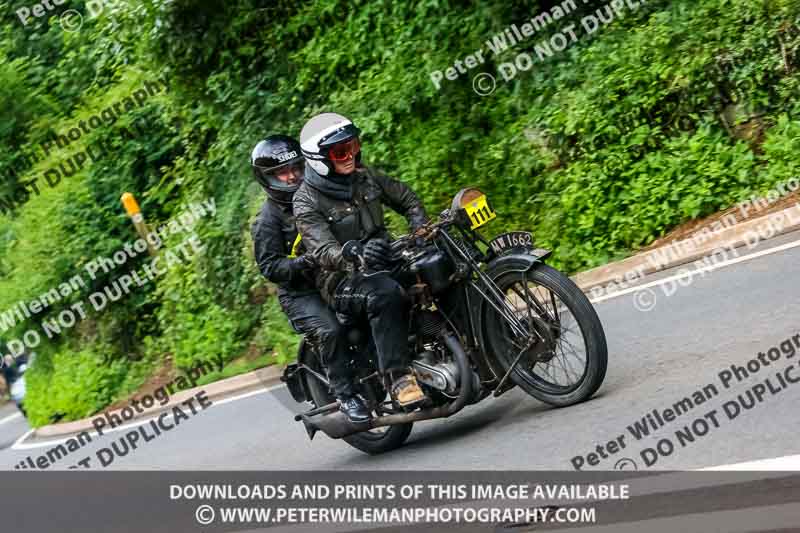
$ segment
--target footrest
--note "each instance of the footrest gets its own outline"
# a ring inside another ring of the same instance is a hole
[[[339,406],[338,402],[334,402],[323,406],[312,409],[304,413],[298,414],[294,417],[295,421],[301,421],[305,417],[309,417],[321,414],[327,413],[338,410]]]

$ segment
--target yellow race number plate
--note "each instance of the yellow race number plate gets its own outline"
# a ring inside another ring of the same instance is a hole
[[[470,201],[464,207],[472,223],[471,229],[476,229],[484,225],[498,216],[496,214],[491,208],[488,203],[487,199],[485,195],[481,195]]]

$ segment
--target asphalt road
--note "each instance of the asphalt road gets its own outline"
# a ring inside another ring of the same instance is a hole
[[[651,469],[695,469],[800,454],[794,430],[797,426],[800,383],[782,388],[775,372],[800,362],[800,356],[781,358],[725,390],[718,375],[733,364],[745,366],[760,353],[800,333],[798,287],[800,283],[800,246],[744,261],[694,277],[682,287],[676,280],[596,303],[609,343],[609,369],[603,386],[591,401],[564,409],[551,408],[515,389],[498,399],[488,399],[447,420],[418,423],[404,448],[373,458],[321,434],[310,442],[301,424],[292,421],[294,405],[283,387],[215,405],[113,462],[108,469],[240,469],[267,470],[440,469],[463,470],[573,469],[572,458],[582,455],[586,469],[646,468],[641,452],[664,439],[675,448],[669,455],[659,457]],[[53,444],[26,441],[12,449],[9,445],[28,429],[20,418],[0,424],[0,469],[11,469],[23,459],[44,454]],[[655,409],[662,413],[708,385],[716,385],[717,392],[650,435],[637,440],[627,428]],[[769,376],[778,393],[764,392],[763,401],[729,420],[722,406]],[[113,433],[99,438],[57,462],[55,468],[64,468],[117,441],[124,433]],[[755,252],[796,241],[800,236],[788,235],[762,243]],[[675,269],[646,278],[645,283],[668,279],[676,274]],[[621,442],[626,446],[612,454],[608,441]],[[604,459],[595,448],[603,445]],[[788,377],[800,377],[800,368]]]

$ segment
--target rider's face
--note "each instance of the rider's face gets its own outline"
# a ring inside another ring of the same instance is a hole
[[[355,170],[355,159],[360,151],[360,140],[356,137],[338,144],[332,147],[329,152],[329,156],[333,164],[335,172],[339,174],[347,175],[351,173]]]
[[[296,165],[291,165],[279,169],[275,171],[275,178],[288,185],[296,185],[302,180],[302,165],[294,164]]]
[[[340,162],[333,161],[334,168],[336,173],[344,175],[347,175],[351,173],[355,170],[355,160],[351,157],[348,161]]]

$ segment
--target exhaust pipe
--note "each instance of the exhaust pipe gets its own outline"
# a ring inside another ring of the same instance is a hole
[[[460,389],[457,398],[449,404],[425,410],[408,413],[386,415],[372,419],[364,424],[354,424],[340,411],[318,416],[321,411],[327,411],[329,406],[309,412],[300,416],[312,440],[316,431],[321,430],[330,437],[336,439],[375,428],[438,418],[446,418],[456,413],[465,407],[474,393],[472,373],[466,353],[457,338],[452,333],[445,333],[442,338],[443,342],[454,355],[460,376]]]

